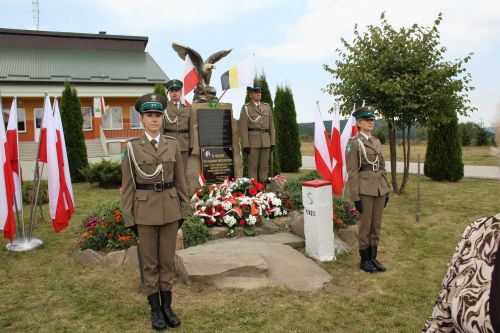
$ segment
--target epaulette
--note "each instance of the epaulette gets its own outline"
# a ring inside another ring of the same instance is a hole
[[[261,101],[261,104],[268,105],[269,105],[271,104]]]
[[[177,141],[178,140],[174,137],[167,135],[163,135],[163,137]]]
[[[138,136],[130,138],[126,141],[129,142],[140,139],[141,137],[142,136]]]
[[[246,106],[250,105],[250,102],[246,103],[243,105]]]

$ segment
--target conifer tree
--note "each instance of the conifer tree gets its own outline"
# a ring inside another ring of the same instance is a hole
[[[153,93],[163,95],[161,96],[167,97],[167,93],[165,87],[166,86],[162,83],[156,83],[154,89]]]
[[[72,88],[69,82],[67,80],[62,95],[62,99],[60,105],[61,119],[64,132],[68,161],[72,182],[79,182],[85,180],[81,170],[88,166],[87,151],[83,131],[83,116],[81,110],[81,105],[77,95],[76,89]]]
[[[279,161],[282,172],[297,172],[301,165],[302,158],[300,148],[299,128],[296,119],[296,112],[292,90],[287,86],[282,87],[278,86],[275,97],[274,121],[276,132],[276,141],[279,153]],[[278,157],[277,153],[274,157]]]
[[[464,174],[464,167],[462,159],[461,136],[456,112],[453,108],[449,108],[443,112],[448,113],[448,119],[432,124],[428,128],[428,140],[424,168],[424,174],[436,181],[442,181],[444,180],[456,182],[462,179]]]

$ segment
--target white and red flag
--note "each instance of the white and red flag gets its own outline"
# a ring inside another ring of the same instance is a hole
[[[0,103],[0,113],[1,117],[0,122],[0,228],[3,232],[4,237],[12,241],[15,235],[16,227],[13,208],[15,191],[14,179],[10,161],[10,154],[3,119],[3,111],[1,107],[1,100]]]
[[[330,141],[328,135],[322,119],[318,102],[315,117],[314,141],[315,151],[315,158],[316,168],[320,175],[327,181],[331,181],[332,177],[332,166],[330,154]]]
[[[39,152],[38,159],[40,162],[47,163],[47,130],[48,126],[52,123],[53,115],[52,106],[51,108],[50,98],[46,94],[44,101],[44,105],[42,122],[39,140]]]
[[[183,84],[182,95],[181,99],[187,106],[192,104],[185,98],[188,97],[191,101],[194,94],[193,91],[200,81],[200,78],[188,54],[186,54],[185,60],[184,73]]]
[[[50,214],[54,230],[58,233],[67,226],[72,214],[74,213],[74,200],[66,150],[64,134],[57,99],[54,100],[54,113],[47,131],[47,164]]]
[[[344,182],[343,179],[342,166],[343,168],[343,160],[341,148],[340,121],[340,118],[337,110],[334,110],[333,115],[331,133],[330,147],[332,170],[332,176],[331,180],[333,193],[340,196]]]
[[[344,161],[343,166],[343,180],[346,181],[348,177],[346,165],[346,161],[345,152],[347,143],[350,138],[354,136],[358,133],[355,117],[351,115],[347,121],[341,135],[340,140],[341,146],[342,160]]]
[[[14,210],[17,204],[17,210],[21,211],[23,207],[22,202],[22,174],[20,165],[19,160],[18,127],[18,123],[17,98],[14,98],[11,106],[7,128],[6,136],[10,154],[9,158],[14,179],[15,191],[16,205],[14,205]]]

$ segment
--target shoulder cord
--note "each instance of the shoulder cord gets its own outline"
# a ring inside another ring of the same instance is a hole
[[[260,120],[262,116],[258,116],[254,119],[253,119],[249,116],[248,111],[247,105],[243,106],[245,107],[245,111],[248,118],[251,123],[258,123]]]
[[[359,168],[361,168],[361,153],[362,153],[366,161],[374,167],[375,167],[375,165],[378,170],[379,162],[379,158],[378,154],[377,156],[373,162],[369,160],[367,156],[366,149],[361,139],[357,138],[359,144],[360,150],[359,159]],[[375,168],[374,170],[376,170]]]
[[[179,114],[177,112],[177,115],[173,121],[170,118],[168,114],[167,108],[166,110],[165,108],[164,115],[165,119],[170,123],[177,123],[178,121]]]
[[[129,164],[134,184],[134,188],[136,184],[132,167],[132,161],[136,171],[142,178],[147,179],[152,179],[159,175],[161,173],[162,178],[162,182],[164,182],[164,176],[163,163],[159,164],[153,174],[146,174],[138,165],[136,161],[131,142],[129,141],[127,144],[127,148],[129,160]]]

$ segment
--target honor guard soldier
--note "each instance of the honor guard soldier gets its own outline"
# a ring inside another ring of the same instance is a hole
[[[270,105],[261,101],[261,96],[262,90],[258,85],[253,87],[247,87],[247,91],[251,99],[251,103],[246,103],[242,108],[240,116],[240,131],[243,151],[248,155],[248,174],[250,178],[254,178],[260,182],[266,184],[268,177],[268,166],[271,153],[275,145],[275,131],[272,111]]]
[[[183,86],[182,81],[174,79],[167,82],[166,85],[170,99],[165,110],[164,114],[163,131],[165,135],[171,136],[177,139],[181,149],[182,157],[182,161],[184,165],[184,170],[187,171],[188,158],[191,154],[193,147],[193,136],[194,126],[193,119],[191,116],[191,108],[181,102],[181,90]]]
[[[185,182],[185,175],[180,146],[177,140],[170,136],[162,135],[161,131],[162,127],[163,111],[167,104],[167,98],[157,94],[147,94],[136,100],[135,108],[140,114],[140,119],[145,128],[145,134],[131,139],[127,142],[122,163],[122,209],[125,226],[132,228],[136,228],[140,243],[140,249],[144,266],[144,279],[151,308],[151,322],[154,329],[159,330],[180,325],[180,321],[171,308],[172,296],[171,290],[174,276],[173,269],[177,232],[187,216],[188,208],[188,200]]]
[[[359,251],[361,258],[360,269],[366,272],[382,272],[387,269],[377,260],[377,247],[379,242],[383,210],[387,205],[389,197],[388,193],[390,189],[386,176],[385,162],[382,155],[381,142],[371,134],[373,130],[375,117],[373,107],[366,106],[356,110],[353,115],[356,119],[356,124],[359,130],[358,134],[349,140],[346,147],[346,158],[350,196],[360,214],[358,234]]]

